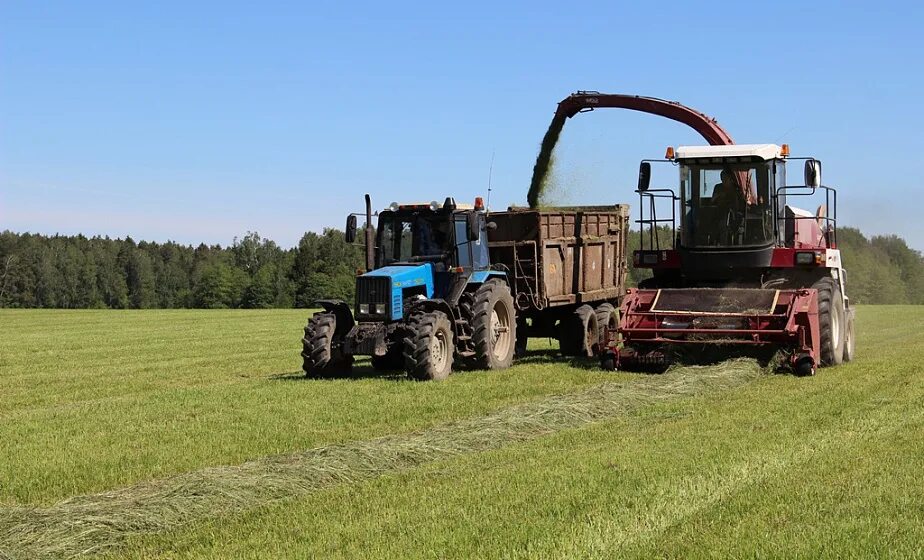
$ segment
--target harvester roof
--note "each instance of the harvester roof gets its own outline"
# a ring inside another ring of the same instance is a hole
[[[735,157],[758,158],[764,160],[776,159],[784,157],[784,151],[781,146],[774,144],[733,144],[729,145],[689,146],[679,146],[676,151],[676,159],[726,158]]]

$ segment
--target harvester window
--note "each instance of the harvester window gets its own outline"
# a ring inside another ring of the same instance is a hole
[[[683,246],[691,247],[756,246],[773,242],[772,208],[767,203],[770,199],[770,165],[760,162],[754,163],[684,165],[681,172],[682,182],[681,194],[684,210],[681,217],[681,236]]]

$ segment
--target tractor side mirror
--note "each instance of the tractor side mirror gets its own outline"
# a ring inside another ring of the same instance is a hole
[[[479,216],[477,212],[470,212],[467,216],[467,227],[468,241],[473,242],[478,241],[480,237],[479,224]]]
[[[650,162],[641,162],[639,170],[638,187],[638,191],[646,191],[649,189],[651,176],[651,166]]]
[[[821,186],[821,161],[814,159],[809,159],[805,161],[804,176],[805,185],[809,187],[817,188]]]
[[[356,215],[351,214],[347,218],[345,233],[345,238],[346,242],[350,244],[354,242],[356,238],[357,228],[357,219]]]

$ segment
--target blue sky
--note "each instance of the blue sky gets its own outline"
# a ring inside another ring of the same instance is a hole
[[[897,233],[924,250],[924,220],[919,219],[924,183],[918,163],[924,126],[923,9],[920,4],[879,2],[853,6],[839,3],[632,3],[457,3],[13,2],[0,2],[0,230],[76,233],[224,244],[250,230],[292,247],[304,231],[342,225],[346,212],[362,210],[362,193],[370,192],[377,208],[395,200],[470,199],[485,192],[493,153],[491,206],[524,204],[535,155],[558,100],[578,89],[657,96],[680,101],[718,118],[738,142],[789,142],[795,155],[815,155],[824,161],[824,182],[839,187],[840,221],[869,233]],[[664,146],[702,143],[695,133],[673,122],[622,110],[579,115],[566,125],[558,155],[556,196],[570,204],[635,203],[634,185],[640,158],[663,156]],[[674,174],[654,177],[665,185],[676,182]]]

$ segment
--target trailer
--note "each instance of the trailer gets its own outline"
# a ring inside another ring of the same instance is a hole
[[[556,338],[564,355],[591,356],[598,353],[605,328],[615,329],[619,321],[619,307],[624,293],[627,270],[626,237],[628,233],[629,207],[625,205],[608,206],[556,207],[540,209],[512,208],[505,212],[490,213],[489,221],[497,225],[489,229],[489,244],[492,266],[506,270],[517,313],[517,351],[522,354],[530,337]]]

